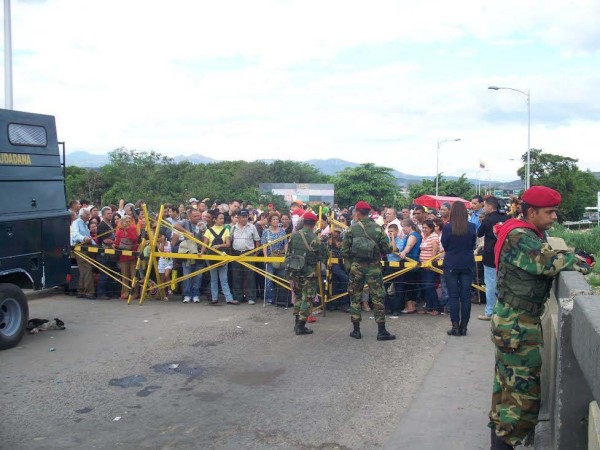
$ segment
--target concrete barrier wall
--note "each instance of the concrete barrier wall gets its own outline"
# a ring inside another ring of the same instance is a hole
[[[594,296],[592,290],[582,275],[576,272],[563,272],[557,277],[554,288],[554,296],[549,301],[548,307],[543,319],[545,347],[543,353],[542,388],[542,402],[540,414],[540,423],[536,429],[535,449],[585,449],[594,441],[587,435],[600,428],[600,424],[588,422],[600,419],[597,414],[589,413],[594,410],[590,402],[600,401],[600,296]]]

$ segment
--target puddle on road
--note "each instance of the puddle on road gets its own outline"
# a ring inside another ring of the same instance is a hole
[[[145,377],[140,375],[132,375],[134,376],[129,376],[122,378],[114,378],[109,381],[109,386],[118,386],[124,388],[141,387],[143,383],[147,381]]]
[[[265,385],[270,383],[285,372],[285,368],[281,368],[271,371],[254,371],[236,372],[232,374],[228,377],[231,382],[242,385],[249,386],[254,386]]]
[[[81,409],[75,410],[76,413],[81,414],[85,414],[90,412],[94,409],[91,407],[86,407]]]
[[[180,374],[188,376],[188,382],[195,379],[199,377],[204,373],[204,369],[199,367],[191,367],[186,364],[188,363],[180,362],[167,362],[169,363],[158,364],[151,367],[155,372],[169,374]]]
[[[148,386],[136,393],[136,396],[141,397],[146,397],[153,393],[155,390],[160,389],[161,389],[161,386]]]

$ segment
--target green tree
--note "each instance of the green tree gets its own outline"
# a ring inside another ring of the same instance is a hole
[[[88,169],[75,166],[67,166],[66,171],[66,188],[68,200],[85,198],[91,201],[98,202],[102,201],[102,194],[106,188],[106,184],[100,172],[95,169]]]
[[[395,178],[391,173],[393,169],[385,167],[379,167],[371,163],[367,163],[351,168],[347,168],[335,175],[332,179],[335,186],[335,200],[338,205],[343,206],[353,205],[360,200],[366,201],[374,207],[382,206],[382,204],[393,205],[398,189]]]
[[[475,192],[474,186],[468,181],[465,174],[462,174],[457,180],[452,180],[445,178],[440,173],[438,181],[438,192],[440,196],[454,196],[467,199],[471,199]],[[420,184],[413,184],[409,186],[409,197],[414,200],[422,195],[435,195],[435,179],[431,180],[423,179]]]
[[[557,190],[562,195],[562,202],[559,208],[559,221],[568,220],[579,220],[582,216],[586,206],[595,205],[597,193],[600,189],[600,181],[596,179],[590,171],[581,171],[577,164],[577,159],[549,153],[545,153],[540,149],[532,149],[530,153],[531,173],[531,185],[543,185]],[[525,166],[527,158],[526,152],[522,157],[524,165],[517,172],[521,178],[525,179]]]

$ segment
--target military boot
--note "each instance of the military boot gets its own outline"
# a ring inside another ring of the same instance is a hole
[[[295,330],[296,335],[303,335],[312,334],[313,330],[306,328],[305,324],[307,322],[299,319],[297,324]]]
[[[514,447],[506,443],[504,440],[497,436],[494,429],[491,429],[491,445],[490,450],[514,450]]]
[[[458,336],[462,335],[460,333],[459,323],[457,322],[452,322],[452,328],[448,330],[447,329],[447,334],[451,336]]]
[[[299,315],[295,315],[295,321],[294,332],[296,332],[297,333],[299,321],[300,321],[299,319]]]
[[[385,327],[385,322],[381,323],[378,323],[378,331],[377,340],[380,341],[394,340],[396,337],[388,332]]]
[[[468,320],[466,321],[461,320],[459,327],[460,336],[466,336],[467,334],[467,328]]]
[[[360,322],[358,321],[352,322],[353,324],[354,330],[350,333],[350,336],[356,339],[361,339],[362,337],[360,330]]]

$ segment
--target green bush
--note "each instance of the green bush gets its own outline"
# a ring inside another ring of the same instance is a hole
[[[600,255],[600,228],[596,227],[591,229],[571,231],[561,225],[555,225],[549,232],[549,236],[558,237],[564,239],[567,245],[576,249],[577,251],[582,250],[595,255]]]
[[[549,231],[549,236],[562,238],[569,247],[573,247],[577,251],[583,250],[594,255],[596,259],[600,258],[600,228],[596,227],[591,229],[583,230],[570,230],[561,225],[557,224]],[[600,262],[594,266],[594,273],[600,274]]]

